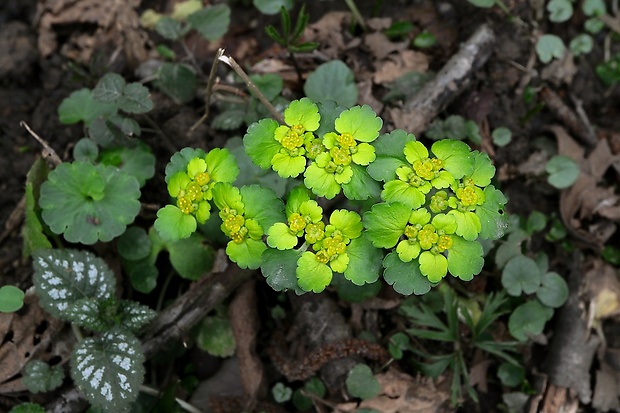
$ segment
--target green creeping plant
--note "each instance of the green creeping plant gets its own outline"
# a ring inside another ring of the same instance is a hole
[[[346,110],[327,103],[316,104],[306,97],[292,102],[284,112],[284,126],[272,119],[263,119],[249,126],[243,140],[247,155],[258,167],[274,170],[281,178],[296,179],[299,185],[290,190],[285,202],[270,189],[255,185],[236,187],[234,183],[239,171],[234,156],[225,149],[215,149],[206,154],[202,150],[186,148],[173,156],[166,175],[169,193],[176,201],[160,210],[155,226],[162,236],[172,240],[187,237],[209,218],[212,201],[222,221],[221,230],[230,240],[226,248],[229,258],[243,268],[261,268],[269,284],[276,290],[293,289],[299,293],[309,291],[320,292],[330,284],[334,273],[338,273],[357,286],[376,282],[383,268],[383,278],[398,292],[405,295],[426,293],[448,274],[467,281],[480,272],[484,264],[483,251],[479,239],[496,239],[502,236],[508,222],[503,210],[507,198],[490,183],[496,171],[487,154],[472,150],[464,142],[452,140],[437,141],[429,148],[401,129],[380,136],[382,121],[369,106],[356,106]],[[342,192],[347,199],[365,201],[351,209],[323,210],[321,198],[332,199]]]

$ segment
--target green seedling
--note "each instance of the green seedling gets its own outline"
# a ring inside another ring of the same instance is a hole
[[[345,108],[349,108],[355,104],[358,96],[358,92],[353,72],[345,63],[339,60],[333,60],[319,66],[316,70],[309,75],[304,86],[304,92],[309,99],[315,102],[323,102],[334,101],[338,105]]]
[[[22,371],[22,382],[28,389],[31,393],[49,392],[61,386],[64,378],[64,372],[61,366],[57,366],[51,367],[48,363],[38,360],[33,360],[26,365]]]
[[[480,144],[482,140],[478,126],[473,120],[467,120],[461,116],[457,115],[451,115],[444,120],[438,119],[434,120],[424,134],[429,138],[433,140],[451,139],[456,140],[463,140],[467,139],[474,144]]]
[[[543,63],[550,63],[554,59],[561,59],[564,55],[566,51],[566,48],[561,38],[555,35],[551,34],[543,34],[538,40],[535,47],[539,60]]]
[[[439,308],[435,309],[429,304],[407,300],[401,305],[400,310],[410,321],[413,327],[406,330],[407,334],[417,340],[433,340],[435,348],[440,343],[445,343],[453,351],[442,354],[430,354],[413,348],[401,338],[396,341],[401,343],[400,348],[419,354],[424,359],[430,359],[431,363],[416,363],[424,374],[435,378],[442,374],[448,367],[452,370],[451,395],[452,404],[456,405],[462,398],[463,386],[474,400],[478,400],[476,391],[469,383],[469,372],[465,362],[467,354],[475,350],[486,352],[516,366],[521,365],[513,354],[517,351],[516,342],[495,341],[491,332],[498,318],[507,312],[506,305],[506,297],[501,293],[496,295],[492,294],[486,297],[482,311],[475,302],[468,302],[457,297],[453,290],[445,285],[441,290],[441,302]],[[445,320],[438,315],[439,311],[445,313]],[[461,326],[468,328],[466,334]]]
[[[379,394],[381,390],[381,386],[375,377],[370,367],[364,364],[358,364],[347,373],[346,383],[347,390],[350,396],[359,398],[364,400],[373,398]]]
[[[547,163],[545,167],[546,172],[549,174],[547,180],[549,184],[558,189],[568,188],[576,182],[580,173],[579,165],[570,157],[562,155],[554,155]]]
[[[280,15],[282,31],[280,32],[272,25],[266,26],[265,31],[270,38],[289,51],[289,55],[297,73],[299,81],[302,81],[302,73],[298,63],[295,57],[295,53],[306,53],[314,50],[320,45],[315,42],[305,42],[303,39],[303,33],[307,25],[310,16],[305,12],[305,3],[301,8],[293,27],[290,14],[287,8],[283,4],[280,10]]]

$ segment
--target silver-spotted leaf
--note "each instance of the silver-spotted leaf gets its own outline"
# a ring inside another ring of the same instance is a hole
[[[131,333],[121,328],[117,327],[96,338],[86,338],[75,347],[71,361],[71,375],[78,388],[82,391],[93,406],[101,407],[105,411],[121,412],[127,410],[129,404],[135,400],[139,393],[139,387],[142,383],[144,374],[143,362],[144,358],[139,340]]]
[[[41,306],[52,315],[58,318],[63,318],[66,310],[80,299],[91,298],[98,300],[104,300],[110,298],[115,289],[115,278],[112,272],[104,261],[89,252],[68,249],[62,250],[47,249],[36,251],[33,255],[34,274],[33,278],[40,301]]]

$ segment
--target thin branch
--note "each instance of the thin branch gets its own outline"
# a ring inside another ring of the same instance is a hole
[[[217,69],[220,59],[223,54],[225,50],[224,48],[219,48],[216,53],[215,59],[211,68],[205,93],[205,111],[202,117],[188,130],[187,135],[193,133],[196,128],[206,121],[209,115],[210,107],[210,100],[213,87],[216,77]]]
[[[26,122],[20,120],[20,126],[24,127],[43,147],[42,155],[46,158],[50,159],[55,166],[59,166],[62,162],[61,158],[57,154],[53,148],[43,139],[36,133],[32,130]]]
[[[220,56],[219,60],[225,63],[231,67],[243,80],[251,91],[261,102],[269,111],[272,115],[279,123],[284,124],[284,120],[283,116],[279,113],[271,103],[238,64],[232,57],[228,56]]]

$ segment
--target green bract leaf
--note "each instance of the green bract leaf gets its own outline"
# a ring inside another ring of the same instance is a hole
[[[299,294],[303,292],[298,286],[296,274],[297,264],[302,252],[294,250],[289,250],[281,251],[274,249],[267,249],[262,255],[261,271],[267,282],[275,291],[284,291],[291,290],[295,291]]]
[[[220,316],[205,317],[200,325],[196,339],[196,343],[198,347],[212,355],[218,357],[231,357],[235,352],[236,344],[230,323],[228,319]]]
[[[186,103],[192,100],[195,95],[197,87],[197,82],[196,75],[190,66],[180,63],[174,63],[164,62],[159,68],[157,74],[157,86],[165,93],[174,99],[178,104]]]
[[[112,103],[97,102],[93,99],[92,92],[86,88],[73,92],[69,97],[65,98],[58,108],[58,113],[60,122],[66,124],[72,124],[82,121],[88,126],[95,119],[101,116],[108,115],[116,111],[116,105]]]
[[[495,174],[495,167],[493,166],[489,157],[486,153],[482,152],[474,151],[474,165],[472,173],[469,176],[474,182],[477,186],[482,187],[488,186],[491,182],[491,180]]]
[[[376,113],[367,105],[363,106],[357,106],[344,111],[340,115],[335,121],[335,128],[340,134],[347,133],[352,135],[355,140],[362,142],[373,142],[378,136],[383,123],[381,118],[377,117]]]
[[[365,235],[358,238],[353,239],[347,247],[346,252],[349,258],[349,263],[344,273],[344,277],[356,285],[360,286],[366,284],[374,283],[379,277],[382,264],[383,255],[382,251],[374,247]]]
[[[305,251],[298,260],[296,272],[299,286],[305,291],[312,291],[316,293],[323,291],[330,282],[332,278],[333,273],[330,267],[327,265],[318,261],[316,255],[309,251]]]
[[[209,40],[213,41],[217,40],[225,34],[230,23],[230,8],[225,4],[216,4],[218,5],[209,6],[195,12],[188,16],[187,20],[189,24],[203,36]]]
[[[353,72],[341,60],[333,60],[319,66],[315,71],[309,75],[304,86],[304,91],[307,97],[315,102],[333,100],[339,105],[346,107],[351,107],[356,103],[358,94]]]
[[[50,365],[45,362],[38,360],[28,362],[22,371],[22,382],[31,393],[49,392],[61,386],[64,378],[64,372],[61,366],[50,367]]]
[[[525,370],[522,366],[513,364],[508,362],[503,362],[498,368],[497,375],[500,380],[504,385],[508,386],[513,387],[517,386],[522,383],[525,378]]]
[[[392,252],[384,258],[383,265],[385,269],[384,274],[384,278],[387,283],[393,286],[394,290],[399,293],[407,296],[412,294],[421,295],[428,293],[433,285],[420,271],[418,260],[414,260],[406,263],[401,260],[396,252]]]
[[[130,333],[119,328],[114,328],[98,338],[87,338],[77,344],[74,349],[71,361],[71,375],[76,384],[94,406],[100,407],[107,411],[123,411],[137,398],[144,373],[144,368],[142,364],[144,360],[140,343],[137,338]]]
[[[267,248],[264,242],[252,239],[245,239],[243,242],[238,244],[231,240],[227,245],[226,252],[231,260],[237,264],[241,268],[258,269],[261,264],[261,255]]]
[[[170,261],[173,267],[181,277],[191,280],[197,280],[208,272],[212,268],[215,255],[213,248],[204,243],[204,238],[194,233],[193,236],[173,242],[167,244],[167,250],[169,251]]]
[[[543,306],[538,300],[532,300],[518,306],[510,316],[508,325],[511,335],[520,341],[525,341],[531,336],[536,336],[542,332],[546,323],[553,315],[553,309]]]
[[[326,170],[318,166],[317,162],[314,162],[308,166],[304,174],[304,182],[307,187],[311,189],[314,194],[330,199],[334,198],[340,192],[341,188],[340,184],[337,182],[336,175],[328,173]],[[325,165],[329,162],[330,158],[328,153],[324,153],[318,156],[325,155],[326,160]],[[349,169],[350,173],[352,178],[352,169]]]
[[[348,374],[346,380],[347,390],[350,395],[354,397],[358,397],[362,399],[370,399],[378,395],[381,390],[381,386],[373,374],[371,369],[366,364],[357,364]]]
[[[383,134],[373,143],[376,153],[376,160],[370,164],[367,169],[369,174],[376,180],[385,182],[396,179],[396,171],[399,167],[407,165],[407,161],[403,152],[404,147],[407,143],[416,139],[414,135],[398,129],[387,134]]]
[[[569,290],[567,283],[560,275],[554,272],[550,272],[542,275],[542,284],[536,293],[537,297],[543,305],[553,308],[559,308],[568,300]]]
[[[169,183],[171,177],[178,172],[182,171],[186,171],[189,161],[195,158],[203,158],[206,156],[206,152],[204,150],[200,149],[186,147],[172,155],[170,161],[167,165],[165,171],[165,179],[166,183]]]
[[[474,165],[474,157],[467,144],[460,141],[450,140],[442,140],[434,143],[431,149],[435,156],[444,162],[444,169],[451,173],[456,180],[472,173]]]
[[[513,296],[519,296],[522,294],[534,294],[540,287],[542,279],[542,275],[540,269],[534,260],[523,255],[518,255],[508,261],[502,272],[502,286],[506,289],[507,293]]]
[[[292,101],[284,112],[284,121],[290,126],[301,125],[305,131],[315,131],[319,126],[320,117],[317,105],[308,98],[301,98],[303,99]]]
[[[92,298],[98,300],[105,300],[111,297],[115,289],[115,277],[104,261],[88,252],[73,250],[50,250],[37,250],[33,255],[34,274],[33,278],[39,297],[41,307],[55,317],[63,319],[65,310],[76,301],[83,298]]]
[[[196,217],[184,213],[177,207],[173,205],[168,205],[157,211],[157,218],[154,224],[155,228],[164,241],[174,241],[183,239],[188,237],[196,231],[197,225]]]
[[[556,188],[561,189],[567,188],[574,184],[579,176],[580,170],[579,166],[574,160],[567,156],[561,155],[555,155],[547,163],[545,168],[549,175],[547,181]]]
[[[367,230],[366,235],[375,247],[380,248],[391,248],[395,246],[400,238],[403,234],[411,213],[410,207],[400,203],[394,203],[390,204],[384,203],[373,205],[371,211],[365,213],[363,221]]]
[[[109,241],[123,233],[127,225],[131,223],[140,210],[140,195],[139,184],[136,178],[113,167],[107,167],[77,161],[72,163],[63,163],[48,175],[48,180],[42,185],[39,203],[43,211],[41,216],[55,234],[63,233],[66,240],[70,242],[80,242],[84,244],[93,244],[98,241]]]
[[[243,140],[246,152],[255,164],[265,169],[270,168],[272,159],[279,151],[281,147],[280,143],[275,140],[274,136],[276,130],[279,126],[278,122],[272,119],[264,119],[249,126],[247,132],[244,136]]]
[[[536,51],[538,55],[539,59],[542,63],[549,63],[554,58],[561,59],[565,52],[565,47],[563,41],[558,36],[550,34],[543,34],[538,40],[536,44]]]
[[[22,308],[23,304],[24,296],[24,292],[20,289],[14,286],[8,285],[0,287],[0,313],[8,313],[15,312]]]
[[[466,281],[472,280],[473,276],[479,274],[482,269],[484,264],[483,251],[482,245],[476,241],[467,241],[457,236],[452,236],[452,246],[448,251],[447,263],[449,272],[454,276]]]

